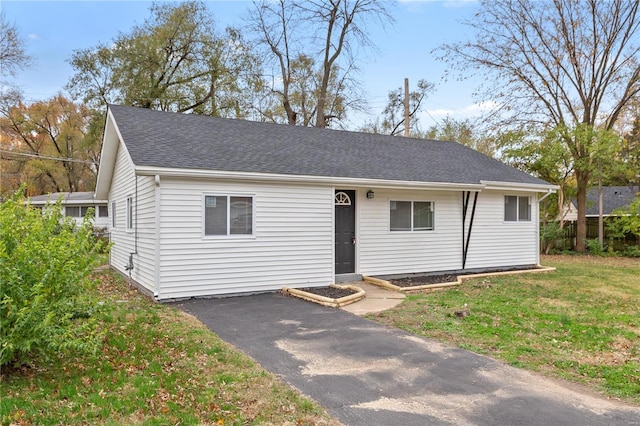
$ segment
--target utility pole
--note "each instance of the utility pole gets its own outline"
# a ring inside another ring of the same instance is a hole
[[[405,138],[410,136],[410,114],[409,107],[410,109],[409,96],[409,79],[405,77],[404,82],[405,95],[404,98],[404,119],[405,125],[404,134]]]

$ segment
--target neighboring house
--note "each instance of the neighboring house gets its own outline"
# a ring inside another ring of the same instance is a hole
[[[158,300],[269,291],[290,287],[322,286],[364,275],[384,275],[529,266],[539,264],[538,200],[558,188],[457,143],[422,140],[373,134],[269,124],[111,105],[108,110],[95,198],[108,199],[111,218],[111,265]]]
[[[606,186],[602,188],[603,196],[603,217],[610,217],[615,210],[629,206],[640,190],[638,186],[633,187],[627,186]],[[599,217],[599,192],[597,187],[595,188],[589,188],[587,192],[587,207],[586,216],[587,220]],[[564,220],[570,222],[577,221],[577,204],[574,198],[564,209]]]
[[[65,215],[73,218],[79,224],[81,224],[90,206],[94,208],[94,226],[102,228],[108,228],[110,224],[108,208],[108,201],[95,199],[93,192],[61,192],[29,197],[29,204],[35,207],[42,208],[48,203],[54,203],[61,199],[61,204]]]

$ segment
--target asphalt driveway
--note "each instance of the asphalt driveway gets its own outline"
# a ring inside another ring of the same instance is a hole
[[[179,302],[172,305],[195,316],[223,339],[245,352],[264,367],[326,408],[331,415],[348,425],[640,425],[640,409],[626,406],[569,388],[564,385],[470,352],[450,347],[372,322],[341,310],[321,306],[276,294],[258,295],[219,299],[201,299]]]

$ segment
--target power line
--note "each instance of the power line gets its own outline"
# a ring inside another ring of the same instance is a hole
[[[0,149],[0,153],[2,153],[20,156],[39,158],[49,160],[72,162],[94,165],[97,164],[90,160],[82,160],[71,158],[56,157],[29,153],[6,150]]]

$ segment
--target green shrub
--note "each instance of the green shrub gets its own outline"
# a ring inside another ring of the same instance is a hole
[[[629,246],[622,252],[623,256],[630,257],[636,257],[640,258],[640,245],[637,245],[633,246]]]
[[[589,252],[594,255],[599,256],[603,256],[605,253],[605,247],[601,244],[600,243],[598,239],[587,239],[586,241],[585,239],[585,244],[588,251]]]
[[[548,222],[542,225],[540,232],[540,237],[542,242],[541,247],[543,253],[548,254],[561,247],[564,247],[565,237],[565,230],[561,228],[559,222],[554,221],[552,222]]]
[[[46,356],[61,350],[87,350],[96,347],[95,330],[91,315],[97,304],[87,296],[87,286],[93,285],[88,278],[97,261],[97,253],[103,250],[104,243],[93,237],[90,219],[86,219],[81,226],[75,225],[74,220],[62,215],[60,202],[40,210],[27,205],[22,197],[17,194],[0,205],[0,366],[31,361],[38,355]]]

